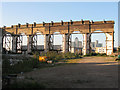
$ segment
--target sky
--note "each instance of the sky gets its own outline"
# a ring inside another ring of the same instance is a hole
[[[120,46],[120,22],[117,24],[119,25],[118,28],[118,46]],[[120,1],[118,4],[118,21],[120,21]]]
[[[2,5],[2,22],[1,26],[8,26],[15,25],[19,23],[23,24],[28,23],[32,24],[33,22],[40,23],[45,22],[49,22],[53,21],[56,22],[60,22],[61,20],[65,21],[69,21],[71,20],[76,21],[80,21],[81,19],[86,20],[100,21],[105,20],[114,20],[115,22],[114,31],[115,29],[115,42],[115,46],[118,46],[118,3],[116,2],[3,2]],[[105,46],[105,34],[93,34],[92,37],[92,42],[96,40],[97,40]],[[62,35],[56,35],[54,39],[54,43],[57,44],[62,44]],[[73,36],[72,34],[72,42],[77,36],[80,41],[84,40],[83,39],[82,34],[77,34],[79,35],[74,34]],[[43,44],[44,40],[42,35],[37,38],[39,38],[38,41],[39,44]],[[27,38],[24,37],[24,38],[23,44],[27,44],[26,43]]]

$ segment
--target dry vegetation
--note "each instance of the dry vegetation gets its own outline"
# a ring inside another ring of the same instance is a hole
[[[96,66],[94,65],[117,65],[115,61],[114,61],[116,57],[112,57],[104,55],[96,54],[98,55],[92,56],[90,55],[82,56],[78,54],[66,53],[60,53],[58,54],[54,52],[49,52],[47,53],[40,53],[42,54],[35,53],[33,58],[24,58],[23,61],[21,61],[14,65],[10,65],[10,61],[5,58],[3,60],[3,76],[5,76],[9,74],[16,74],[20,76],[21,78],[21,74],[19,73],[23,72],[24,79],[22,81],[26,81],[30,80],[32,82],[26,83],[24,82],[24,84],[20,81],[19,85],[17,82],[16,82],[10,85],[11,88],[15,86],[18,87],[22,87],[26,88],[27,86],[31,85],[31,88],[36,87],[38,86],[36,85],[40,85],[38,87],[40,88],[55,87],[63,87],[67,87],[63,85],[62,84],[62,82],[64,82],[64,79],[68,82],[69,82],[68,84],[67,86],[69,87],[71,87],[72,84],[75,85],[75,86],[72,87],[83,87],[80,85],[80,86],[78,85],[76,86],[75,83],[77,84],[78,83],[80,84],[87,83],[91,82],[91,80],[87,80],[87,73],[88,71],[89,73],[89,68],[93,67],[92,68]],[[51,64],[43,63],[42,63],[38,61],[38,57],[39,55],[44,56],[50,57],[49,60],[53,60],[55,62]],[[78,74],[82,73],[83,71],[86,76],[85,80],[80,80],[82,79],[80,78],[84,76],[80,76],[78,78]],[[97,68],[99,72],[99,70],[98,66],[95,70],[94,72],[95,75],[95,72],[98,73],[97,70]],[[114,71],[115,72],[108,72],[108,74],[114,73],[118,73]],[[61,76],[61,79],[62,80],[58,79],[59,77],[57,76]],[[77,78],[74,81],[73,76]],[[114,78],[111,79],[113,79],[114,82],[114,79],[115,78],[116,81],[116,79],[113,75]],[[72,72],[73,74],[74,73],[72,77],[71,78]],[[114,68],[116,69],[117,68],[113,67],[111,70]],[[72,81],[70,82],[69,81],[70,79]],[[57,82],[60,82],[58,85]],[[91,86],[86,86],[89,87],[93,87]],[[55,82],[53,81],[55,79]],[[55,84],[57,85],[55,86],[54,84]],[[88,56],[90,57],[85,57]],[[104,73],[106,72],[105,70]],[[84,62],[84,66],[83,64]],[[86,69],[87,67],[88,69]],[[69,73],[70,71],[71,73]],[[76,75],[77,73],[77,77]],[[53,80],[51,79],[53,78]],[[68,79],[67,78],[69,78],[69,80]],[[113,86],[115,86],[114,84]],[[108,85],[107,87],[109,87]],[[92,64],[93,63],[95,64]],[[104,64],[101,64],[102,63]],[[50,68],[51,67],[53,68]],[[68,77],[67,76],[68,74]]]

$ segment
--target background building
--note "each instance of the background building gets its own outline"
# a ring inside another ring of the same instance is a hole
[[[95,52],[96,53],[106,53],[106,47],[96,47]]]
[[[75,53],[82,54],[82,41],[78,41],[80,40],[76,37],[74,42],[71,43],[71,53]]]
[[[92,52],[97,53],[106,53],[106,47],[103,47],[103,44],[101,42],[100,44],[98,40],[94,41],[96,42],[91,42],[91,44]]]
[[[82,48],[82,41],[78,41],[80,40],[76,37],[74,42],[71,43],[71,46],[74,47],[78,48]]]
[[[96,42],[91,42],[91,48],[94,49],[97,47],[103,47],[103,44],[98,42],[98,40],[94,41]]]

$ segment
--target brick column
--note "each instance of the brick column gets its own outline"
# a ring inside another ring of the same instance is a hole
[[[49,39],[49,34],[45,34],[44,37],[44,50],[45,52],[49,51],[49,45],[48,47]]]
[[[13,36],[12,37],[12,52],[17,53],[17,41],[18,37],[15,35]]]
[[[114,43],[114,34],[113,33],[111,34],[105,33],[106,37],[106,53],[107,55],[111,55],[113,53]]]
[[[32,38],[33,40],[32,35],[28,35],[30,36],[27,36],[27,53],[31,53],[32,51]]]
[[[63,52],[64,53],[65,53],[69,51],[69,47],[68,42],[69,44],[68,39],[68,34],[63,34],[63,50],[62,48]]]
[[[91,50],[90,46],[91,40],[91,34],[86,34],[88,33],[84,34],[83,35],[83,55],[90,54]]]

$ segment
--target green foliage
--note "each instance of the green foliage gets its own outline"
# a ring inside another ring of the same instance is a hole
[[[63,57],[66,59],[69,59],[73,57],[73,54],[69,52],[66,53],[65,52]]]
[[[51,52],[47,52],[46,56],[49,57],[49,60],[58,61],[56,60],[68,59],[77,58],[81,57],[81,55],[68,52],[66,53],[59,53],[52,51]]]
[[[79,58],[82,56],[79,54],[69,53],[71,52],[63,53],[58,53],[54,51],[50,51],[46,53],[43,52],[39,54],[41,55],[39,56],[47,56],[48,58],[48,60],[52,60],[53,62],[57,62],[59,60],[66,59]],[[36,53],[32,54],[36,57],[37,56]]]
[[[79,55],[77,54],[72,53],[68,52],[67,53],[63,53],[63,59],[69,59],[78,58]]]
[[[3,68],[3,75],[12,74],[16,74],[22,72],[27,72],[33,70],[33,68],[40,68],[45,67],[46,62],[39,62],[39,56],[47,56],[48,58],[48,60],[52,60],[54,62],[58,62],[58,60],[67,59],[80,58],[81,56],[81,55],[68,52],[66,53],[59,53],[52,51],[50,51],[46,53],[40,53],[40,54],[37,52],[33,53],[33,58],[30,58],[26,59],[26,58],[21,61],[20,60],[17,64],[11,65],[10,64],[9,59],[5,58],[5,60],[3,60],[3,66],[2,64]]]
[[[107,56],[106,53],[101,53],[103,54],[99,53],[89,53],[91,54],[87,54],[83,56]]]
[[[83,57],[90,56],[90,54],[85,54],[87,55],[83,55],[85,56]]]
[[[63,54],[62,53],[58,53],[55,57],[54,61],[55,60],[59,60],[63,59]]]
[[[37,52],[33,53],[31,54],[33,54],[33,58],[38,59],[39,59],[39,55],[41,55]]]
[[[10,65],[10,61],[6,59],[5,58],[2,62],[2,73],[10,72],[9,71]]]
[[[57,54],[57,53],[53,51],[50,51],[46,53],[46,56],[49,57],[49,60],[55,60],[55,58]]]
[[[35,69],[38,65],[38,60],[34,58],[30,58],[32,59],[20,61],[16,64],[12,65],[11,66],[9,60],[5,59],[7,60],[3,60],[3,66],[2,64],[3,68],[2,67],[3,71],[2,69],[3,73],[2,71],[3,75],[4,75],[12,73],[10,74],[14,73],[17,73],[31,71],[34,67]]]
[[[118,55],[118,59],[120,59],[120,55]]]
[[[118,52],[120,52],[120,45],[118,48]]]
[[[103,54],[98,53],[97,56],[106,56],[106,53],[101,53]]]

